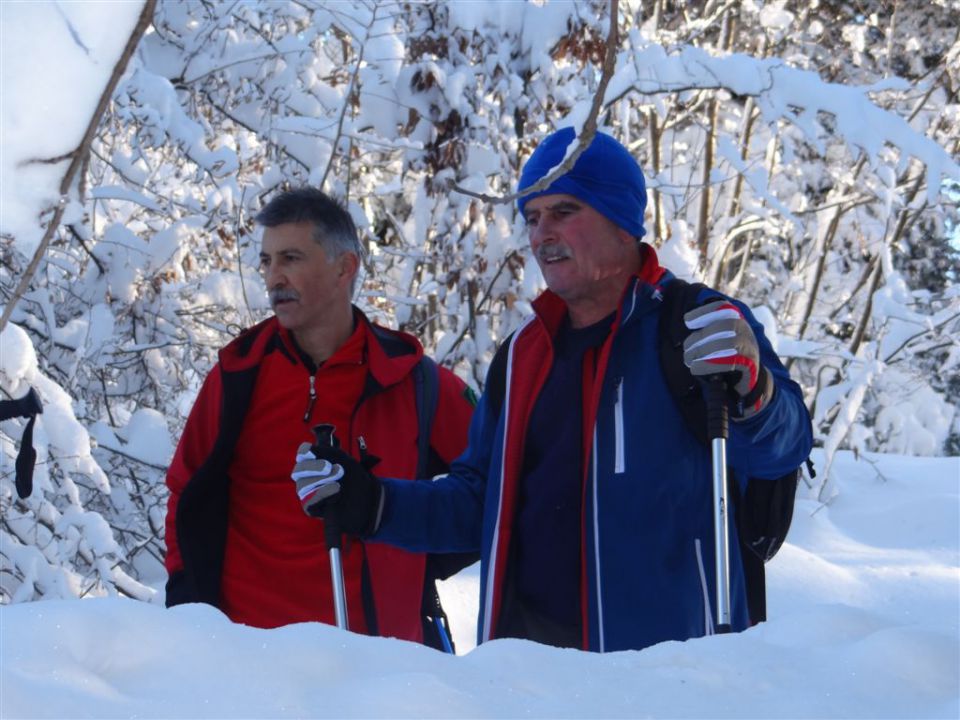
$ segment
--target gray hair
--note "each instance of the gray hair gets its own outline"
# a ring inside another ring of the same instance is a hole
[[[280,193],[272,198],[255,217],[255,221],[263,227],[270,228],[281,225],[308,222],[313,225],[312,238],[322,246],[332,260],[346,253],[354,253],[362,265],[365,255],[356,227],[348,211],[336,201],[318,189],[306,186]],[[354,277],[351,287],[351,295],[355,290],[359,271]]]

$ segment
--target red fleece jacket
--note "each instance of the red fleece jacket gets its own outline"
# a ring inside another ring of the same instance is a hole
[[[259,627],[273,627],[302,621],[334,622],[329,562],[321,521],[304,515],[289,476],[299,443],[314,440],[310,428],[319,423],[333,423],[342,446],[358,456],[358,437],[363,437],[370,452],[381,458],[377,474],[412,478],[417,464],[417,421],[412,372],[423,351],[414,337],[391,331],[391,355],[360,311],[355,332],[313,375],[316,401],[310,399],[311,374],[286,332],[273,318],[255,327],[222,350],[220,360],[206,380],[188,420],[166,479],[171,492],[168,508],[166,565],[174,587],[178,572],[196,576],[217,572],[216,563],[194,562],[181,546],[223,543],[218,605],[232,620]],[[350,627],[357,632],[369,632],[360,581],[366,561],[378,633],[418,641],[422,639],[421,610],[425,556],[371,543],[346,541],[342,552]],[[222,415],[224,386],[252,367],[257,372],[238,438],[226,465],[225,492],[206,490],[217,498],[213,506],[226,515],[225,534],[217,536],[196,512],[178,513],[180,497],[191,482],[215,488],[220,478],[208,470],[225,419]],[[441,367],[436,414],[431,433],[431,448],[447,464],[464,449],[472,406],[464,383]],[[168,600],[168,604],[205,599],[187,593]]]

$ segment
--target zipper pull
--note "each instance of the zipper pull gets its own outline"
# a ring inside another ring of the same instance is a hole
[[[312,410],[316,400],[315,378],[312,374],[309,378],[309,399],[303,419],[304,422],[309,422]]]
[[[371,471],[380,461],[382,459],[368,452],[367,446],[363,436],[358,436],[358,444],[360,456],[360,463],[366,470]]]

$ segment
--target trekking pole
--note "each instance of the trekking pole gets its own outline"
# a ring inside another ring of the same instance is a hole
[[[731,629],[730,588],[730,537],[728,513],[729,509],[729,498],[727,480],[726,443],[728,435],[728,409],[726,400],[727,386],[722,376],[714,376],[709,379],[706,388],[708,435],[711,444],[713,487],[717,620],[715,631],[719,634],[729,633]]]
[[[455,654],[451,641],[441,618],[434,618],[434,622],[438,632],[444,652],[448,654]]]
[[[324,525],[325,539],[329,554],[336,624],[338,628],[348,630],[348,625],[344,579],[341,559],[341,536],[338,519],[336,513],[335,501],[329,503],[324,513]],[[328,424],[318,424],[313,429],[317,445],[321,447],[338,447],[339,445],[334,435],[335,426]]]
[[[429,602],[430,606],[426,611],[422,608],[423,615],[431,620],[438,634],[443,651],[448,654],[456,654],[445,623],[445,614],[443,610],[435,581],[427,584],[423,602],[424,605]]]

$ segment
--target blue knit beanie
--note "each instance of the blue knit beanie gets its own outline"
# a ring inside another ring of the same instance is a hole
[[[611,136],[598,132],[587,149],[581,154],[571,170],[557,179],[546,189],[522,197],[516,202],[522,216],[526,202],[534,198],[551,194],[568,194],[583,201],[638,239],[645,235],[644,214],[647,202],[645,182],[639,165],[627,149]],[[574,129],[568,127],[555,132],[544,139],[524,165],[519,182],[519,191],[527,188],[546,176],[549,171],[561,163],[569,146],[576,136]]]

